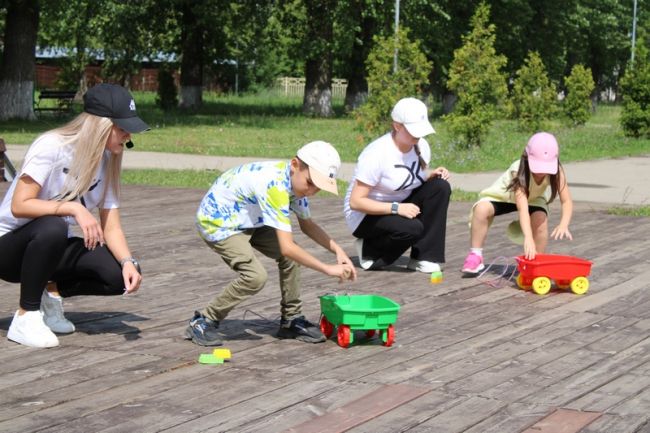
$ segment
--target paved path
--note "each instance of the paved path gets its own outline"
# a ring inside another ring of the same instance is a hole
[[[571,163],[565,164],[574,200],[616,204],[643,205],[650,205],[650,155],[645,156]],[[198,169],[211,169],[224,170],[254,159],[244,157],[230,157],[135,151],[129,149],[124,156],[124,168]],[[479,173],[452,173],[452,186],[466,191],[477,192],[488,186],[499,176],[500,172],[483,172]],[[17,167],[27,147],[23,145],[7,145],[8,154]],[[346,180],[351,178],[354,168],[353,163],[343,163],[340,178]]]

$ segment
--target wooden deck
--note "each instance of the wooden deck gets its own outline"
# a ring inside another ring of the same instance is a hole
[[[549,252],[575,255],[593,260],[590,291],[582,296],[558,290],[544,297],[516,289],[512,280],[493,286],[474,279],[463,279],[459,272],[468,242],[466,219],[469,203],[452,203],[448,219],[447,263],[442,284],[431,284],[427,275],[394,268],[388,271],[361,272],[358,283],[340,286],[335,281],[308,269],[303,271],[304,309],[309,319],[319,319],[318,296],[328,292],[372,293],[388,296],[401,304],[394,347],[385,348],[375,339],[343,350],[333,340],[317,345],[274,339],[279,309],[279,289],[273,264],[269,260],[270,282],[262,292],[234,310],[222,327],[233,360],[222,365],[198,365],[198,355],[210,352],[181,338],[192,311],[203,307],[234,275],[201,241],[193,228],[193,215],[204,191],[142,187],[124,188],[123,221],[134,254],[141,259],[145,284],[136,296],[103,298],[81,297],[66,301],[66,315],[77,325],[77,333],[60,337],[61,347],[45,350],[29,349],[6,340],[6,332],[18,301],[18,286],[0,281],[0,432],[282,432],[466,432],[475,433],[564,432],[649,433],[650,403],[650,219],[608,216],[601,205],[577,203],[572,229],[575,241],[551,242]],[[339,200],[320,198],[313,201],[314,217],[354,256],[353,240],[347,235]],[[488,262],[520,253],[505,237],[508,217],[495,221],[486,252]],[[323,259],[328,255],[299,235],[297,240]],[[558,204],[550,222],[558,222]],[[0,198],[8,186],[0,183]]]

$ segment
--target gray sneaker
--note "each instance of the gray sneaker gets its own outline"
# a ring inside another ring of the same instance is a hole
[[[47,290],[44,290],[41,299],[41,304],[40,308],[43,313],[43,322],[54,332],[60,334],[67,334],[75,332],[75,325],[64,316],[63,301],[62,297],[56,297],[56,298],[49,296]]]
[[[299,316],[294,318],[290,321],[286,319],[281,319],[281,325],[277,334],[278,338],[283,339],[294,339],[305,342],[314,343],[326,342],[326,338],[320,330],[319,326],[306,320],[304,316]]]
[[[204,316],[200,312],[196,311],[193,317],[189,322],[189,325],[186,329],[185,335],[187,339],[191,339],[195,344],[203,346],[219,346],[223,344],[221,337],[218,333],[219,322],[210,319]]]

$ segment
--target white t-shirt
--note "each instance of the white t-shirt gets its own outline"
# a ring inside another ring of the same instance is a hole
[[[73,151],[71,147],[62,145],[60,137],[54,134],[45,134],[37,139],[29,148],[20,171],[15,177],[0,206],[0,236],[5,234],[29,222],[31,218],[15,218],[11,212],[11,202],[18,179],[22,176],[29,176],[42,187],[36,198],[46,200],[53,200],[61,194],[68,170],[72,161]],[[90,211],[94,210],[101,202],[106,189],[106,196],[102,208],[107,209],[120,207],[111,187],[105,188],[107,166],[110,158],[110,152],[105,150],[101,163],[88,191],[74,201],[81,202]],[[72,216],[63,217],[69,225],[76,225],[76,221]],[[69,236],[72,236],[72,230],[69,230]]]
[[[390,132],[368,144],[359,156],[354,175],[347,191],[344,203],[344,213],[349,230],[353,233],[367,214],[351,209],[349,202],[352,189],[357,179],[366,184],[372,186],[368,198],[383,202],[401,202],[409,196],[413,190],[422,185],[425,180],[425,174],[419,166],[419,159],[414,148],[403,154],[394,143]],[[421,138],[418,143],[422,158],[428,165],[431,158],[431,153],[429,145],[425,139]]]

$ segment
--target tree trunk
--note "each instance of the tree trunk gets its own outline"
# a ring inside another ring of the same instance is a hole
[[[190,1],[182,4],[182,51],[180,85],[181,83],[179,107],[189,109],[199,108],[202,104],[203,66],[203,30],[201,26],[197,24],[197,18],[192,8],[194,2]]]
[[[39,9],[38,0],[9,0],[5,26],[4,43],[5,43],[0,73],[0,120],[5,120],[13,118],[34,120],[33,100],[35,83],[35,51],[39,17]]]
[[[363,16],[363,5],[361,1],[357,0],[351,4],[351,13],[355,15],[355,19],[359,24],[359,30],[356,34],[351,54],[347,63],[349,70],[347,75],[348,85],[346,89],[345,102],[345,108],[348,112],[357,108],[367,100],[368,94],[368,89],[367,76],[365,64],[372,45],[372,39],[376,29],[376,18],[370,14]]]
[[[331,85],[332,71],[333,18],[333,13],[335,4],[335,0],[305,0],[308,16],[306,48],[308,53],[305,68],[306,79],[303,106],[303,113],[323,117],[328,117],[333,115],[331,99],[332,95]]]

